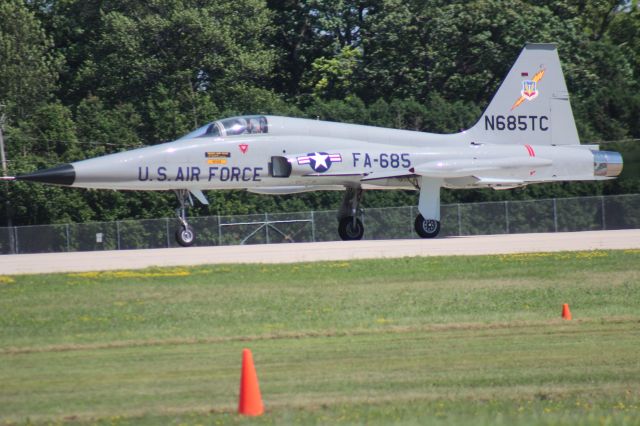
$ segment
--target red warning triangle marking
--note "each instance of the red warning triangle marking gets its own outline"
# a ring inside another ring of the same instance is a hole
[[[247,152],[249,145],[247,144],[241,144],[240,143],[239,148],[243,155],[244,154]]]

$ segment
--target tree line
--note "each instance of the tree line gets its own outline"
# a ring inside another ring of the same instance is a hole
[[[18,174],[103,154],[170,141],[207,122],[239,114],[276,114],[433,132],[451,133],[470,127],[476,121],[526,42],[555,42],[558,46],[582,143],[610,141],[603,148],[622,151],[626,162],[623,177],[613,182],[535,185],[514,191],[468,190],[443,192],[443,203],[640,192],[640,149],[634,139],[640,138],[640,12],[636,1],[585,0],[474,0],[468,1],[414,0],[267,0],[152,0],[144,3],[119,0],[4,0],[0,5],[0,112],[10,174]],[[172,193],[80,190],[16,182],[1,190],[3,223],[11,216],[15,225],[172,216],[175,203]],[[336,208],[342,195],[332,192],[266,197],[239,191],[209,192],[210,206],[198,206],[196,214],[239,214]],[[369,191],[364,197],[365,208],[416,204],[416,193],[399,191]]]

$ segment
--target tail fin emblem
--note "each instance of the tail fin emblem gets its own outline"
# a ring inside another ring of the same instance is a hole
[[[527,100],[531,100],[538,96],[537,85],[536,81],[530,80],[525,80],[522,82],[523,86],[521,93],[521,95],[525,97]]]
[[[541,70],[537,72],[531,80],[522,80],[522,86],[521,95],[519,99],[515,102],[511,108],[513,110],[523,103],[526,100],[530,101],[535,99],[538,95],[539,91],[537,87],[537,83],[541,80],[545,73],[545,69],[541,69]]]

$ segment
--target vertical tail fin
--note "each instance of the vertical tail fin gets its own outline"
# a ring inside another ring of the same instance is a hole
[[[573,145],[580,144],[574,120],[556,46],[552,44],[527,44],[522,51],[492,100],[480,119],[469,131],[476,143],[549,145]]]

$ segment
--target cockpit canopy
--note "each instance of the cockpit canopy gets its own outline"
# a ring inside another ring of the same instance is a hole
[[[266,116],[239,116],[213,122],[199,128],[179,139],[189,139],[203,137],[221,137],[248,134],[264,134],[268,133],[268,122]]]

